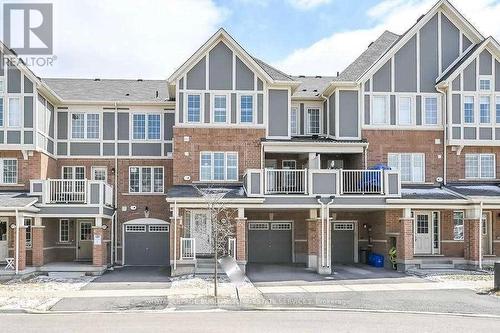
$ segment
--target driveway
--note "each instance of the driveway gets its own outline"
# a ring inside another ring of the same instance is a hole
[[[126,267],[116,268],[112,271],[108,271],[104,274],[94,280],[82,289],[95,290],[112,289],[116,290],[121,289],[148,289],[169,288],[170,286],[169,268],[163,267],[135,266],[124,266]]]

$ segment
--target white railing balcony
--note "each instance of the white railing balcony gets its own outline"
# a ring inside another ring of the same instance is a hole
[[[180,259],[188,260],[192,260],[196,259],[196,242],[195,238],[180,238],[181,245],[180,248]]]
[[[265,169],[265,194],[307,194],[307,169],[300,170],[284,169]]]
[[[236,243],[236,238],[228,238],[228,255],[235,259],[236,259],[236,250],[237,252]]]
[[[341,178],[341,187],[340,194],[384,194],[384,175],[383,170],[341,170],[340,176]]]
[[[103,181],[96,181],[84,179],[80,180],[70,179],[47,179],[45,180],[30,180],[30,195],[42,197],[40,202],[44,204],[80,204],[99,205],[113,207],[114,188]]]
[[[49,180],[45,183],[47,188],[48,198],[48,203],[87,203],[87,180],[70,180],[56,179],[54,180]]]

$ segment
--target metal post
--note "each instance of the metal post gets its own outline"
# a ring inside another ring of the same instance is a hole
[[[15,236],[16,240],[15,253],[15,274],[18,275],[19,269],[18,270],[19,258],[19,220],[18,209],[15,209],[16,221],[15,226],[16,232]]]

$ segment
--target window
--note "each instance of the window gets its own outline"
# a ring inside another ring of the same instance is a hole
[[[243,95],[241,96],[240,97],[240,122],[243,123],[253,123],[253,96],[251,95]]]
[[[427,125],[437,125],[438,123],[438,101],[437,97],[425,97],[424,100],[424,124]]]
[[[282,169],[286,169],[295,170],[297,165],[297,164],[296,160],[283,160],[282,163]]]
[[[192,123],[200,122],[201,120],[201,95],[192,95],[192,94],[187,96],[188,102],[187,101],[188,113],[187,117],[188,122],[194,122]]]
[[[291,135],[297,135],[298,133],[298,108],[294,107],[292,107],[291,112]]]
[[[388,100],[387,96],[373,96],[372,101],[372,124],[380,125],[383,124],[389,124],[389,111]]]
[[[412,98],[410,97],[399,97],[398,110],[399,124],[402,125],[411,125],[412,123]]]
[[[164,190],[163,185],[163,167],[130,167],[129,172],[129,193],[163,193]]]
[[[73,139],[98,139],[100,130],[100,119],[99,114],[74,113],[72,116],[72,127],[71,125]]]
[[[69,220],[65,219],[61,219],[59,222],[59,242],[69,242]]]
[[[15,159],[0,159],[0,183],[5,184],[17,184],[18,179],[17,160]]]
[[[64,166],[62,169],[62,173],[63,179],[70,179],[81,180],[85,179],[85,167],[81,166]]]
[[[465,96],[464,101],[464,122],[468,124],[474,123],[474,97],[470,96]]]
[[[217,123],[226,123],[227,121],[227,96],[225,95],[215,95],[214,98],[214,122]]]
[[[150,115],[142,114],[134,114],[133,117],[133,136],[132,134],[134,140],[143,140],[147,139],[152,140],[159,140],[160,136],[161,118],[159,114],[148,114]]]
[[[481,78],[480,77],[479,83],[479,87],[480,91],[491,91],[491,79]]]
[[[495,164],[495,154],[465,154],[465,178],[484,178],[493,179],[496,177]]]
[[[9,98],[8,101],[8,126],[11,127],[20,127],[21,125],[21,111],[20,98]]]
[[[200,155],[200,181],[238,181],[238,156],[236,152],[202,152]]]
[[[307,134],[312,135],[320,134],[321,129],[320,128],[320,110],[317,108],[311,108],[307,110],[307,125],[308,123],[307,130]]]
[[[30,218],[25,218],[24,221],[24,226],[26,226],[26,247],[31,248],[32,246],[32,219]]]
[[[425,182],[425,155],[422,153],[415,153],[411,154],[407,153],[396,154],[391,152],[388,156],[388,164],[391,169],[395,170],[399,170],[401,174],[401,178],[402,182]]]
[[[92,167],[91,172],[92,170],[92,176],[91,174],[92,180],[103,181],[107,182],[107,167]]]
[[[496,99],[496,123],[499,124],[500,124],[500,96],[497,96]]]
[[[4,111],[3,102],[3,98],[0,98],[0,127],[3,127],[4,125]],[[0,92],[1,94],[1,90]]]
[[[490,123],[490,97],[486,96],[481,96],[480,99],[480,123],[484,124],[485,123]]]
[[[455,211],[454,213],[453,211],[453,224],[454,228],[453,230],[454,240],[464,240],[464,212],[459,211]]]

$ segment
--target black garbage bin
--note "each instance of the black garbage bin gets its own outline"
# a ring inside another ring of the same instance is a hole
[[[494,288],[495,290],[500,291],[500,262],[495,262],[494,267]]]
[[[359,262],[363,264],[368,264],[368,256],[370,252],[370,250],[371,249],[363,247],[365,248],[360,248],[359,257]]]

